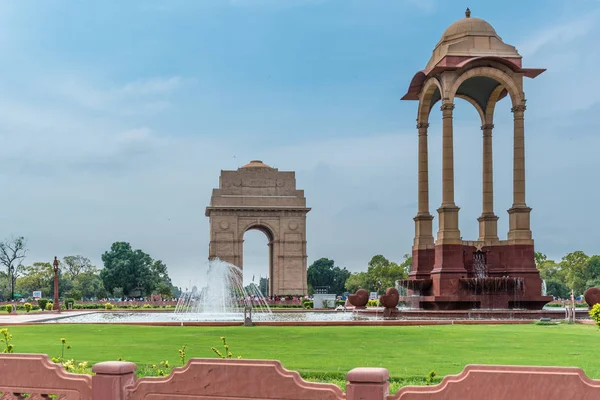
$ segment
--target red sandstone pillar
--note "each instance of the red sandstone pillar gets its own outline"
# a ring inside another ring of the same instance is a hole
[[[119,362],[111,361],[109,362],[102,362],[94,365],[92,370],[95,374],[92,378],[92,400],[126,400],[126,395],[125,388],[135,382],[135,378],[136,364],[129,362]]]
[[[412,252],[412,265],[409,277],[415,279],[424,278],[428,278],[434,262],[434,241],[432,231],[432,223],[433,217],[429,211],[429,193],[428,170],[428,155],[427,134],[429,123],[417,123],[419,141],[418,164],[418,214],[414,217],[415,225],[415,234]]]
[[[348,383],[346,387],[346,395],[347,400],[384,400],[389,393],[389,385],[388,381],[389,377],[389,373],[387,369],[383,368],[356,368],[347,373],[347,379]]]

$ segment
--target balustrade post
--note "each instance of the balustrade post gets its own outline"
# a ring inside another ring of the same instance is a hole
[[[135,382],[136,378],[135,374],[136,368],[136,364],[129,362],[119,362],[111,361],[98,363],[93,366],[92,370],[95,374],[92,378],[92,400],[126,400],[126,395],[125,388]]]
[[[346,387],[346,392],[347,400],[384,400],[389,393],[389,373],[387,369],[383,368],[356,368],[348,372],[346,380],[347,379],[348,383]]]

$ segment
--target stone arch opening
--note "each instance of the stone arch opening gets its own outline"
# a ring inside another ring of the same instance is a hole
[[[273,252],[274,234],[269,228],[263,225],[254,225],[247,228],[242,235],[243,244],[242,255],[242,262],[245,266],[243,273],[244,285],[246,286],[252,283],[256,284],[264,296],[271,296],[269,285],[273,271]],[[263,285],[263,279],[266,280],[266,285]]]
[[[261,161],[256,160],[234,171],[221,171],[218,188],[213,189],[210,205],[206,209],[206,215],[209,219],[210,229],[209,259],[218,258],[244,269],[243,252],[244,235],[248,230],[257,229],[265,233],[269,239],[270,246],[269,295],[307,295],[306,215],[311,209],[306,207],[305,191],[296,189],[295,171],[280,171],[265,164]]]

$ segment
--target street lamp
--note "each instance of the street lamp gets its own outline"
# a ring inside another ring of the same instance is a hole
[[[59,288],[58,281],[58,271],[59,261],[58,261],[56,256],[55,255],[53,264],[54,274],[54,295],[53,310],[56,311],[60,311],[60,306],[58,292]]]

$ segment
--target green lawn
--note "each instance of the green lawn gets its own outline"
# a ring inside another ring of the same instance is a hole
[[[173,365],[179,362],[177,349],[186,344],[188,357],[215,357],[210,347],[221,348],[220,337],[225,335],[233,353],[247,359],[278,359],[287,369],[296,370],[310,378],[333,381],[355,367],[386,367],[392,377],[400,379],[422,379],[432,369],[440,376],[459,373],[466,364],[493,364],[567,366],[580,366],[591,378],[600,378],[600,329],[590,325],[558,325],[554,326],[524,325],[456,325],[409,327],[161,327],[114,325],[88,325],[47,324],[41,325],[9,327],[16,352],[43,353],[59,357],[61,348],[60,339],[64,337],[72,347],[64,357],[82,361],[94,362],[122,359],[140,364],[156,364],[166,359]]]

